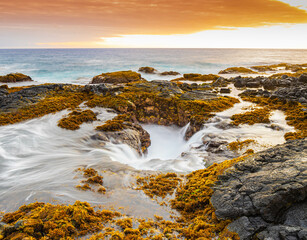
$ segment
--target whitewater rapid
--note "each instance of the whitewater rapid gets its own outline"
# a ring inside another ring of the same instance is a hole
[[[279,111],[274,111],[271,117],[271,121],[282,129],[281,131],[274,130],[267,124],[243,125],[237,128],[221,129],[220,124],[229,124],[231,115],[248,110],[254,104],[246,102],[240,102],[230,109],[216,114],[208,123],[204,124],[203,129],[196,133],[187,142],[184,138],[188,125],[183,128],[172,126],[143,125],[143,128],[149,132],[152,143],[148,150],[148,154],[141,156],[133,149],[124,144],[104,143],[98,143],[90,137],[95,134],[94,127],[116,116],[114,112],[99,108],[93,110],[99,114],[97,122],[84,124],[76,131],[65,130],[58,127],[57,123],[68,111],[64,111],[16,124],[0,127],[0,209],[7,210],[15,209],[22,204],[37,201],[48,201],[72,202],[77,199],[96,204],[112,204],[117,203],[121,206],[130,206],[132,202],[143,206],[132,211],[144,211],[149,208],[152,213],[157,206],[145,201],[138,191],[133,191],[128,185],[133,182],[134,176],[140,174],[139,170],[160,171],[171,171],[185,173],[204,168],[205,164],[204,159],[208,158],[210,154],[206,151],[206,145],[202,142],[205,136],[214,134],[221,140],[225,140],[229,142],[237,140],[254,139],[259,143],[253,149],[260,150],[284,142],[283,134],[289,131],[293,131],[293,127],[287,126],[284,114]],[[79,191],[75,187],[80,181],[80,176],[75,170],[80,167],[94,167],[104,172],[104,184],[110,194],[104,199],[96,193]]]

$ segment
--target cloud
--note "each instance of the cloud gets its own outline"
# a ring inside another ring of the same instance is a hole
[[[184,34],[198,32],[206,30],[232,28],[268,26],[288,23],[292,24],[299,23],[307,23],[307,12],[283,2],[272,0],[191,0],[118,0],[114,1],[106,0],[55,0],[51,1],[31,0],[26,1],[22,0],[0,1],[0,27],[6,26],[31,26],[31,24],[39,24],[46,28],[56,29],[60,27],[67,26],[68,31],[72,31],[76,27],[85,29],[81,32],[87,33],[90,27],[91,33],[95,31],[100,35],[121,34]]]

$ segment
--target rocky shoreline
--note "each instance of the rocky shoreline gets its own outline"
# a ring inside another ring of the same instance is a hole
[[[84,122],[97,122],[91,140],[101,147],[110,142],[117,144],[127,144],[140,155],[146,153],[151,143],[150,135],[141,124],[154,124],[183,127],[189,124],[185,133],[185,140],[189,139],[203,128],[204,124],[216,121],[215,126],[224,129],[235,129],[242,124],[253,125],[259,123],[271,124],[269,117],[272,111],[279,110],[285,113],[287,123],[294,127],[296,131],[285,134],[286,143],[255,153],[249,145],[253,144],[253,140],[230,142],[221,140],[216,135],[207,135],[202,138],[202,145],[215,161],[210,162],[211,166],[182,177],[172,174],[160,175],[139,180],[140,186],[137,191],[151,192],[148,197],[173,195],[166,202],[182,216],[168,223],[155,219],[147,228],[157,230],[155,234],[143,230],[144,226],[135,228],[127,217],[115,212],[107,212],[111,216],[106,222],[114,227],[108,236],[107,231],[100,223],[105,221],[106,215],[102,212],[96,212],[86,203],[75,203],[69,210],[59,205],[47,206],[41,203],[24,207],[16,212],[5,214],[0,222],[0,239],[45,239],[76,238],[90,233],[95,235],[90,239],[101,239],[115,235],[120,239],[214,239],[218,237],[222,239],[307,239],[307,119],[307,78],[305,65],[282,65],[295,72],[297,76],[280,75],[273,77],[235,77],[225,78],[217,75],[185,74],[180,78],[169,81],[146,81],[141,74],[131,71],[104,73],[93,78],[91,83],[87,85],[53,84],[19,87],[0,86],[0,126],[17,123],[67,109],[71,112],[59,121],[58,126],[69,131],[77,130]],[[224,123],[214,116],[218,113],[231,108],[242,100],[251,102],[258,107],[232,116],[230,123]],[[44,216],[50,213],[53,217],[58,208],[65,212],[72,230],[65,229],[57,223],[53,226],[47,224]],[[250,69],[234,68],[221,71],[222,74],[262,71],[270,71],[281,66],[255,66]],[[96,116],[95,108],[106,108],[118,115],[112,119],[100,123]],[[18,74],[19,79],[12,74],[0,78],[2,83],[25,81],[32,81],[30,77]],[[71,221],[70,211],[85,211],[86,222],[81,224],[75,219]],[[158,74],[158,70],[148,67],[138,69],[147,74]],[[105,192],[101,175],[94,171],[92,180],[97,178]],[[231,94],[236,90],[240,92],[240,100]],[[160,75],[178,75],[171,71]],[[274,131],[279,131],[278,126],[271,126]],[[85,231],[82,224],[86,225],[90,231]],[[39,216],[35,215],[37,211],[42,211]],[[161,191],[154,190],[161,187]]]

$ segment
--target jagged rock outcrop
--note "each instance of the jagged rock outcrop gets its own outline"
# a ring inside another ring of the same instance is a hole
[[[147,67],[149,66],[145,67],[141,67],[137,70],[140,72],[143,72],[149,74],[154,74],[158,71],[154,68],[152,67]]]
[[[44,97],[48,92],[53,91],[63,90],[63,88],[64,84],[50,84],[48,85],[43,85],[28,87],[16,92],[9,93],[5,88],[1,88],[0,93],[0,111],[6,112],[17,109],[28,104],[31,104],[36,102],[40,99]]]
[[[139,83],[135,84],[135,88],[136,87],[140,89],[144,89],[144,91],[156,92],[160,92],[160,96],[163,97],[169,97],[173,96],[177,94],[182,94],[183,92],[178,86],[176,83],[165,80],[154,80],[154,81]]]
[[[180,73],[175,71],[165,71],[159,74],[163,76],[169,76],[167,75],[172,76],[180,75]]]
[[[95,94],[100,94],[104,95],[108,93],[115,94],[115,95],[121,92],[124,88],[123,86],[119,86],[115,85],[100,83],[102,84],[94,84],[96,85],[89,84],[85,86],[84,85],[83,91],[88,93],[91,92]]]
[[[94,77],[91,82],[90,84],[107,83],[117,84],[122,83],[126,83],[138,81],[142,80],[141,76],[140,74],[130,70],[131,71],[122,71],[106,73],[103,73]]]
[[[4,76],[0,76],[0,83],[14,83],[18,82],[33,81],[30,76],[25,75],[21,73],[10,73],[12,74],[8,74]]]
[[[307,139],[303,139],[290,141],[259,153],[237,164],[219,177],[219,181],[215,186],[211,202],[216,210],[217,217],[223,219],[235,219],[228,227],[231,231],[235,231],[240,235],[241,239],[249,239],[253,238],[264,239],[307,239],[307,210],[306,206],[307,202]]]
[[[209,91],[195,90],[191,90],[193,91],[189,91],[181,95],[180,98],[186,100],[200,100],[217,99],[218,97],[218,95]]]
[[[137,151],[140,154],[147,151],[147,149],[151,144],[150,136],[148,132],[142,128],[142,126],[138,124],[126,122],[125,125],[126,128],[120,131],[101,131],[91,137],[93,140],[97,140],[105,142],[111,142],[117,144],[126,144]]]

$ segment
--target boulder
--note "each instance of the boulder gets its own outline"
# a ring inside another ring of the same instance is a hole
[[[231,90],[228,88],[221,88],[220,91],[220,93],[224,93],[227,94],[231,93]]]
[[[154,74],[158,71],[157,70],[151,67],[140,67],[138,71],[141,72],[143,72],[149,74]]]
[[[5,83],[13,83],[20,82],[33,81],[30,77],[21,73],[10,73],[12,74],[8,74],[4,76],[0,76],[0,82]]]
[[[212,86],[215,87],[226,87],[229,83],[230,82],[226,79],[222,77],[219,77],[217,80],[213,81]]]
[[[239,233],[241,239],[250,239],[256,236],[257,233],[261,231],[257,236],[260,239],[269,239],[265,237],[279,236],[271,239],[303,239],[298,237],[299,235],[303,236],[307,230],[307,206],[307,138],[304,139],[290,141],[286,143],[264,151],[249,157],[244,161],[237,164],[219,177],[219,181],[214,187],[214,192],[211,199],[212,204],[216,210],[215,213],[218,218],[223,219],[236,219],[227,227],[232,231]]]
[[[126,83],[138,81],[142,80],[141,75],[138,73],[131,71],[119,71],[117,72],[103,73],[103,74],[96,76],[93,78],[90,84],[107,83],[117,84],[122,83]]]
[[[303,83],[307,83],[307,74],[302,74],[298,79],[299,82]]]
[[[115,144],[126,144],[137,151],[140,154],[147,151],[147,148],[150,146],[151,142],[149,133],[145,130],[139,125],[134,123],[128,123],[130,122],[125,123],[125,127],[126,128],[120,131],[109,132],[101,131],[97,133],[91,137],[93,140],[97,140],[105,142],[111,142]]]
[[[165,76],[169,75],[173,76],[180,75],[180,73],[175,71],[166,71],[161,73],[160,74],[160,75]]]

